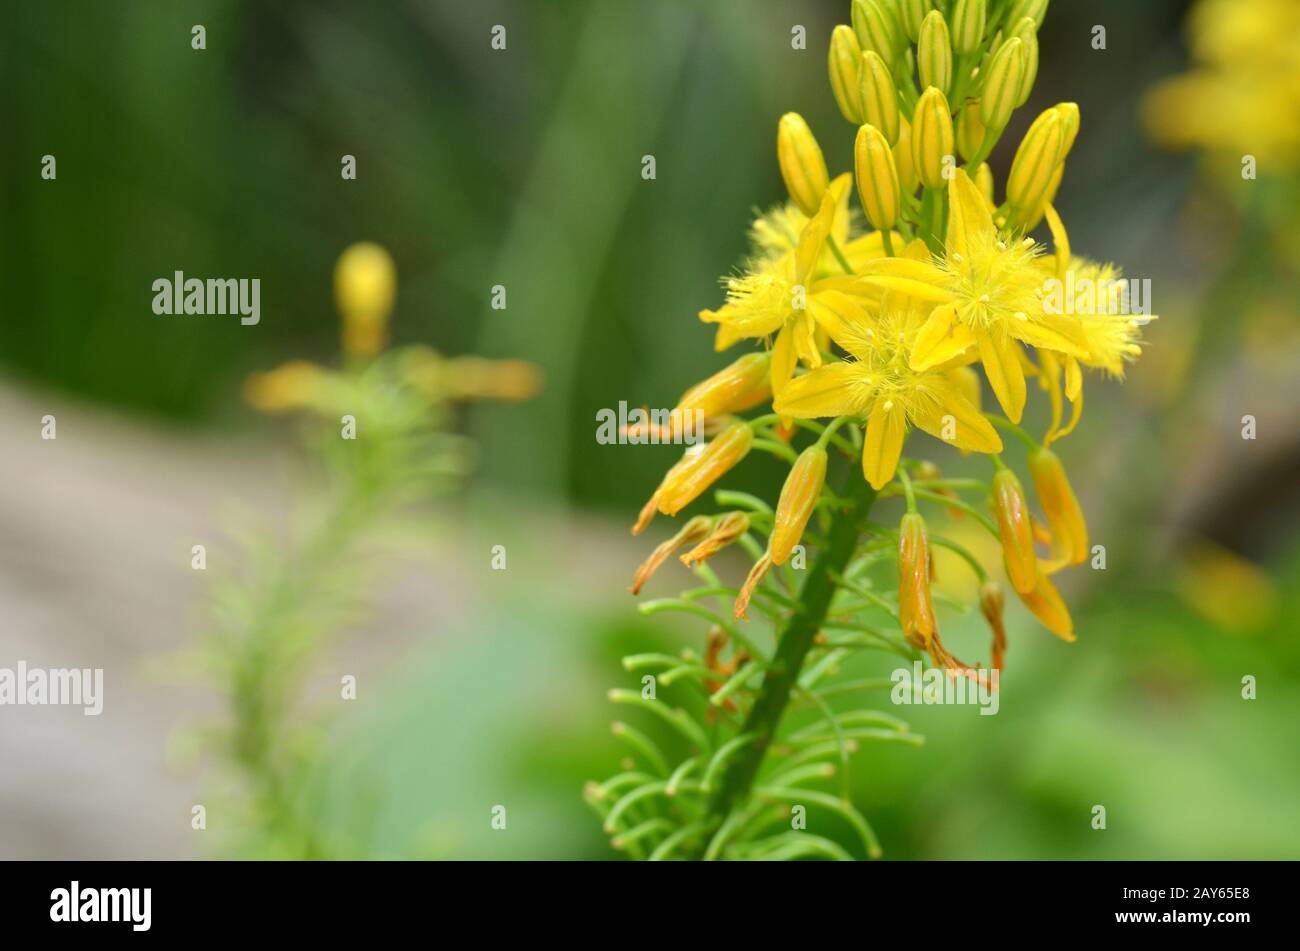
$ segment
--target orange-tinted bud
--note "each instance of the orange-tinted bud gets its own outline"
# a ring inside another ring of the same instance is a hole
[[[747,610],[754,591],[771,567],[771,557],[765,552],[754,565],[739,593],[734,606],[734,615],[736,619],[747,619]]]
[[[724,547],[734,542],[748,531],[750,522],[748,514],[741,512],[731,512],[720,517],[713,524],[712,529],[702,541],[688,552],[680,556],[680,560],[688,566],[705,561]]]
[[[658,546],[646,560],[638,567],[629,591],[635,595],[658,568],[675,550],[685,544],[693,543],[706,536],[709,532],[711,521],[707,516],[696,516],[688,521],[676,534]]]
[[[818,499],[825,479],[828,457],[825,449],[815,445],[804,450],[797,459],[785,481],[776,510],[774,527],[769,540],[768,551],[774,564],[782,565],[800,540]]]
[[[702,411],[706,419],[725,414],[741,412],[767,400],[771,396],[769,369],[771,362],[771,352],[748,353],[708,378],[698,383],[683,394],[673,412],[674,419],[686,412]]]
[[[520,360],[495,360],[472,356],[463,356],[446,361],[444,368],[446,396],[453,399],[489,399],[507,401],[522,401],[532,398],[540,388],[541,380],[540,371],[534,364]]]
[[[1036,577],[1036,585],[1031,592],[1018,594],[1022,601],[1037,618],[1051,631],[1066,641],[1075,641],[1072,621],[1068,609],[1059,593],[1046,574],[1040,570]]]
[[[631,530],[633,535],[639,535],[650,522],[659,509],[659,503],[665,486],[690,464],[704,451],[704,445],[696,445],[687,449],[683,455],[668,471],[653,494],[640,511],[636,522]]]
[[[658,510],[665,515],[674,515],[697,498],[728,471],[743,459],[752,445],[753,431],[747,423],[737,421],[720,433],[697,454],[687,454],[683,459],[683,464],[670,471],[658,493]]]
[[[930,593],[930,559],[924,520],[918,513],[906,513],[901,520],[899,533],[899,570],[900,574],[899,607],[900,623],[905,639],[917,648],[928,650],[931,640],[938,634]]]
[[[997,472],[992,481],[993,503],[1008,576],[1016,591],[1023,594],[1034,589],[1038,572],[1028,505],[1019,480],[1011,470],[1003,468]]]
[[[1083,514],[1059,458],[1049,448],[1043,447],[1031,452],[1028,457],[1028,466],[1054,542],[1054,555],[1069,564],[1080,564],[1088,558],[1088,533]]]
[[[993,636],[991,657],[993,670],[1002,670],[1006,644],[1006,635],[1003,617],[1005,601],[1001,586],[994,582],[986,582],[980,587],[979,598],[981,612],[990,626]]]

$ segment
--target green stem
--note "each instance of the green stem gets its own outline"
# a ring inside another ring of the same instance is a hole
[[[747,803],[764,756],[772,742],[815,636],[821,630],[837,585],[833,577],[843,573],[857,545],[862,525],[876,499],[876,493],[858,473],[850,472],[844,494],[853,508],[836,516],[827,545],[809,571],[800,595],[798,606],[781,634],[775,655],[766,670],[759,692],[740,732],[754,738],[728,762],[710,797],[708,822],[711,828],[720,828],[733,813]]]

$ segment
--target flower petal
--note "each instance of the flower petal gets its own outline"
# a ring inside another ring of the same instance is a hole
[[[777,334],[772,350],[771,375],[771,385],[774,395],[782,392],[793,376],[797,359],[792,331],[787,323]]]
[[[914,340],[910,360],[911,369],[920,372],[958,356],[975,343],[975,336],[968,326],[957,321],[957,310],[954,303],[935,307],[918,331]]]
[[[900,402],[878,399],[869,417],[866,429],[862,459],[864,476],[874,489],[879,490],[893,479],[901,453],[905,434],[906,413]]]
[[[773,410],[781,415],[802,418],[829,417],[860,413],[870,399],[874,388],[867,381],[862,367],[853,362],[838,361],[826,365],[790,380],[774,398]]]
[[[952,382],[936,373],[924,377],[924,388],[929,399],[912,409],[909,415],[915,425],[934,437],[964,450],[986,453],[1000,452],[1003,447],[998,433],[976,407],[972,405]]]
[[[1026,398],[1026,389],[1024,373],[1016,349],[1018,345],[1010,338],[1000,338],[988,333],[978,335],[979,354],[991,387],[1008,418],[1018,424],[1022,416]]]
[[[958,168],[948,183],[949,217],[945,245],[948,255],[957,254],[965,256],[975,236],[996,230],[987,203],[964,169]]]

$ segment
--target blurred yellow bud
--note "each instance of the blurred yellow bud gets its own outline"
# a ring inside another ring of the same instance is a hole
[[[871,125],[862,125],[859,129],[854,148],[855,174],[860,199],[866,216],[871,225],[878,230],[886,231],[892,228],[898,219],[901,201],[899,180],[890,146],[881,131]]]
[[[898,9],[901,22],[905,33],[909,40],[916,42],[920,35],[922,24],[928,15],[934,8],[933,0],[899,0]]]
[[[1072,620],[1067,607],[1059,593],[1046,574],[1039,569],[1037,573],[1036,584],[1029,592],[1018,592],[1020,599],[1031,612],[1051,631],[1063,639],[1069,641],[1075,640]]]
[[[952,45],[956,52],[962,54],[973,53],[982,46],[987,12],[987,0],[956,0],[952,8],[951,17]]]
[[[828,57],[828,66],[831,88],[841,112],[847,121],[856,125],[862,122],[860,85],[858,80],[862,50],[851,27],[842,24],[835,27],[832,33]]]
[[[898,26],[891,12],[884,8],[880,0],[853,0],[851,8],[851,23],[862,51],[875,51],[885,62],[892,62],[897,51],[902,45]]]
[[[691,519],[674,535],[656,547],[652,553],[637,569],[629,589],[632,594],[638,594],[645,583],[671,554],[678,548],[685,544],[691,544],[703,538],[709,533],[711,522],[709,517],[701,515]]]
[[[917,648],[927,650],[937,631],[930,591],[930,559],[924,519],[918,513],[907,513],[902,518],[899,531],[899,571],[900,575],[899,606],[900,627],[907,641]]]
[[[396,285],[395,267],[391,257],[383,247],[370,242],[360,242],[350,246],[339,257],[334,272],[336,305],[343,318],[343,346],[346,353],[359,356],[371,356],[382,350],[387,342],[387,320],[394,301]]]
[[[1039,62],[1039,49],[1036,32],[1037,28],[1032,18],[1024,17],[1014,26],[1010,36],[1021,40],[1024,45],[1025,58],[1023,71],[1015,103],[1017,107],[1023,104],[1028,98],[1036,79]]]
[[[1068,564],[1080,564],[1088,557],[1088,532],[1082,511],[1058,456],[1045,446],[1028,453],[1028,465],[1035,488],[1052,536],[1055,556],[1061,558]]]
[[[680,466],[671,470],[656,494],[658,511],[671,517],[691,503],[746,456],[753,443],[753,431],[746,422],[736,422],[726,428],[697,453],[687,453]]]
[[[690,566],[703,562],[723,548],[743,536],[749,530],[750,520],[748,514],[738,511],[725,514],[714,521],[711,529],[705,538],[689,551],[679,557],[683,564]]]
[[[958,118],[955,130],[956,143],[958,151],[963,158],[969,161],[978,151],[985,135],[985,128],[980,118],[980,105],[978,100],[969,100],[963,108]]]
[[[1010,469],[1003,468],[996,473],[992,481],[992,499],[1008,577],[1017,592],[1026,593],[1035,588],[1038,572],[1029,508],[1019,480]]]
[[[1048,109],[1035,120],[1017,149],[1006,183],[1006,196],[1013,224],[1025,225],[1039,208],[1055,172],[1062,149],[1065,132],[1060,114],[1054,109]]]
[[[692,387],[683,394],[673,412],[678,415],[698,410],[703,412],[706,419],[747,410],[771,397],[770,378],[771,351],[748,353],[718,372]]]
[[[980,119],[987,128],[998,131],[1004,128],[1016,106],[1026,62],[1025,45],[1019,38],[1013,37],[1001,46],[992,58],[985,75],[980,102]]]
[[[805,215],[812,217],[816,215],[829,183],[827,168],[822,151],[804,119],[797,113],[790,112],[781,117],[778,128],[778,157],[781,173],[791,198]]]
[[[938,10],[932,10],[922,22],[917,43],[917,53],[918,73],[923,87],[935,87],[946,94],[951,87],[952,75],[952,49],[947,22]]]
[[[928,87],[918,100],[914,113],[911,131],[912,158],[918,178],[924,186],[935,189],[946,188],[945,167],[950,166],[954,155],[954,134],[948,102],[943,92],[936,87]]]
[[[261,412],[274,413],[309,407],[317,403],[328,381],[327,371],[317,365],[307,361],[297,360],[288,362],[273,370],[254,374],[244,383],[244,397],[251,406]]]
[[[905,195],[914,195],[919,183],[912,155],[910,122],[904,117],[900,116],[900,128],[899,139],[892,149],[901,191]]]
[[[1036,29],[1042,26],[1049,0],[1016,0],[1012,7],[1011,12],[1006,22],[1014,24],[1027,17],[1033,21]]]
[[[521,360],[496,360],[473,356],[462,356],[445,361],[441,370],[443,395],[450,399],[464,400],[475,399],[488,399],[506,401],[525,401],[536,395],[541,385],[541,375],[537,365]]]
[[[875,127],[883,134],[890,146],[898,140],[899,130],[898,93],[888,66],[873,50],[862,54],[860,73],[860,100],[862,108],[862,121]]]
[[[826,449],[813,445],[804,450],[793,465],[782,489],[775,515],[775,524],[769,540],[768,551],[773,564],[782,565],[800,540],[809,519],[812,514],[824,483],[828,459]]]

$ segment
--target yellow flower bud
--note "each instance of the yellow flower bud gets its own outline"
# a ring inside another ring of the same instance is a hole
[[[956,0],[951,12],[952,42],[953,48],[957,53],[966,54],[974,52],[982,46],[987,12],[987,0]]]
[[[680,468],[673,468],[656,494],[658,509],[661,513],[672,516],[692,502],[745,457],[752,445],[753,431],[747,423],[738,421],[725,429],[696,454],[688,452]]]
[[[1048,4],[1048,0],[1016,0],[1009,15],[1007,22],[1014,24],[1027,17],[1033,21],[1036,29],[1042,25]]]
[[[1005,600],[1001,586],[992,581],[983,583],[980,589],[979,598],[981,612],[990,626],[993,636],[991,663],[993,669],[1001,671],[1006,647],[1006,635],[1003,617]]]
[[[1033,123],[1017,149],[1006,183],[1006,196],[1013,224],[1026,224],[1041,203],[1056,170],[1064,138],[1064,130],[1061,115],[1053,108],[1042,113]]]
[[[863,122],[877,127],[890,145],[897,141],[899,133],[899,118],[897,90],[888,66],[873,50],[862,54],[860,73],[860,99],[862,110]]]
[[[462,356],[452,359],[439,361],[434,373],[419,374],[415,367],[408,364],[407,379],[430,394],[456,400],[490,399],[506,401],[520,401],[531,399],[541,387],[541,373],[537,366],[526,361],[514,360],[495,360],[474,356]]]
[[[934,9],[933,0],[899,0],[899,12],[900,20],[906,35],[913,43],[919,39],[922,24],[927,16]]]
[[[1028,592],[1018,592],[1020,599],[1031,612],[1051,631],[1063,639],[1069,641],[1075,641],[1072,621],[1068,609],[1059,593],[1046,574],[1040,569],[1037,573],[1035,586]]]
[[[1072,148],[1078,133],[1080,125],[1080,115],[1078,105],[1072,102],[1058,103],[1053,109],[1061,120],[1063,129],[1063,140],[1058,162],[1063,162]]]
[[[748,514],[741,512],[730,512],[718,518],[713,524],[712,529],[702,541],[680,558],[684,565],[691,566],[705,561],[724,547],[734,542],[748,531],[750,523]]]
[[[706,419],[727,414],[742,412],[766,400],[770,395],[770,377],[771,351],[748,353],[715,374],[695,385],[683,394],[673,412],[674,417],[697,411],[702,411]]]
[[[917,42],[917,53],[918,73],[923,87],[933,86],[946,94],[951,87],[952,75],[952,49],[947,22],[938,10],[932,10],[923,20]]]
[[[900,626],[907,641],[918,649],[928,650],[932,639],[938,634],[930,593],[930,560],[924,519],[918,513],[906,513],[901,520],[899,534],[899,570],[900,574],[899,607]]]
[[[1034,589],[1037,572],[1037,561],[1028,504],[1019,480],[1011,470],[1003,468],[997,472],[992,481],[992,499],[1008,576],[1016,592],[1024,593]]]
[[[1054,551],[1069,564],[1080,564],[1088,557],[1088,531],[1082,512],[1059,457],[1047,447],[1041,447],[1028,454],[1028,467],[1052,536]]]
[[[1036,79],[1039,62],[1039,49],[1036,32],[1037,28],[1032,18],[1024,17],[1014,27],[1010,36],[1021,40],[1024,45],[1025,56],[1024,67],[1015,103],[1018,108],[1027,100]]]
[[[696,542],[708,534],[711,523],[710,517],[701,515],[691,519],[673,536],[655,548],[651,555],[637,569],[629,589],[632,594],[638,594],[644,584],[662,564],[672,552],[682,545]]]
[[[871,225],[882,232],[891,229],[897,221],[901,202],[899,181],[890,146],[880,131],[872,125],[862,125],[855,140],[855,174],[860,199],[867,218]]]
[[[946,187],[947,182],[944,176],[945,160],[951,163],[954,152],[954,134],[948,102],[943,92],[936,87],[928,87],[918,100],[914,113],[911,131],[912,158],[919,181],[927,187],[937,189]]]
[[[1001,46],[992,58],[985,76],[980,101],[980,118],[984,125],[990,129],[999,131],[1005,127],[1017,103],[1021,80],[1024,74],[1026,57],[1024,44],[1019,38],[1013,37]]]
[[[966,104],[959,115],[955,130],[955,135],[958,151],[964,159],[969,161],[978,151],[985,135],[985,128],[980,118],[980,103],[976,100],[970,100]]]
[[[851,27],[842,24],[835,27],[832,33],[828,57],[828,67],[831,88],[837,103],[846,120],[856,125],[862,123],[861,96],[858,75],[860,70],[861,48]]]
[[[768,551],[773,564],[782,565],[800,540],[818,499],[824,482],[828,459],[826,450],[814,444],[802,452],[791,469],[783,486],[775,514],[775,524],[769,540]]]
[[[992,171],[988,163],[984,161],[977,170],[974,179],[974,183],[985,199],[992,205],[994,205],[994,180]]]
[[[395,298],[396,276],[393,260],[385,249],[371,242],[360,242],[350,246],[341,254],[335,268],[335,301],[343,319],[343,345],[346,353],[361,356],[371,356],[382,350],[387,343],[387,320]]]
[[[919,183],[912,157],[911,134],[910,122],[904,117],[900,116],[900,127],[899,140],[893,147],[892,151],[899,181],[901,192],[906,195],[911,195],[915,193]]]
[[[901,45],[898,27],[891,13],[882,6],[880,0],[853,0],[851,11],[852,26],[863,51],[875,51],[885,62],[891,62]]]
[[[791,198],[804,214],[810,217],[816,215],[829,182],[828,170],[821,149],[804,119],[796,113],[790,112],[781,117],[778,129],[778,157],[781,173]]]

